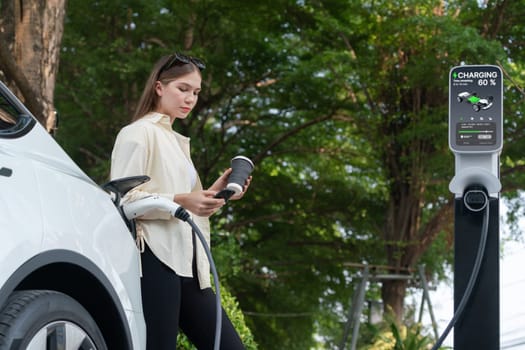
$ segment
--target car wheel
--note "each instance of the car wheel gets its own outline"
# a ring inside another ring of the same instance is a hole
[[[473,110],[477,112],[480,111],[480,106],[476,104],[475,104],[471,107],[473,107]]]
[[[107,350],[102,334],[93,319],[84,307],[71,297],[59,292],[43,290],[33,290],[15,292],[10,296],[4,308],[0,313],[0,348],[14,350],[56,350],[60,349],[69,350]]]
[[[460,104],[463,100],[463,98],[459,96],[458,95],[457,100]]]

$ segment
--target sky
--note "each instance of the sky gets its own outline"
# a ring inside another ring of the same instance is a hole
[[[500,306],[500,317],[501,349],[525,350],[525,303],[523,303],[523,295],[525,291],[525,277],[523,273],[523,266],[525,266],[525,244],[513,244],[513,251],[502,259],[502,265],[500,268],[500,291],[501,295]]]

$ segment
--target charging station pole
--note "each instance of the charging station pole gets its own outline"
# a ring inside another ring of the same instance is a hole
[[[454,308],[456,312],[467,290],[468,284],[476,265],[479,267],[477,278],[462,312],[454,326],[454,350],[489,349],[500,349],[499,284],[499,201],[501,186],[499,178],[499,157],[503,142],[503,91],[502,72],[499,67],[491,65],[464,65],[451,68],[449,80],[449,145],[455,156],[455,175],[449,185],[449,189],[455,196],[454,255]],[[479,257],[480,245],[484,247],[483,255]],[[488,218],[488,225],[483,224]]]

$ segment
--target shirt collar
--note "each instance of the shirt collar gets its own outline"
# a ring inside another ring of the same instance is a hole
[[[155,112],[150,112],[141,118],[150,121],[153,123],[156,123],[163,127],[168,128],[166,129],[172,130],[172,125],[169,116],[161,113]]]
[[[170,131],[176,135],[179,140],[185,142],[185,143],[189,143],[190,139],[189,137],[182,135],[177,132],[173,130],[171,121],[169,116],[161,113],[155,112],[150,112],[141,118],[140,118],[159,125],[160,126]]]

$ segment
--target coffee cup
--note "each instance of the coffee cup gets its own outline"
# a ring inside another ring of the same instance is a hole
[[[248,158],[244,156],[240,155],[231,159],[231,165],[232,171],[229,176],[228,180],[227,189],[234,191],[236,195],[237,194],[241,193],[248,178],[253,170],[254,166],[253,162]]]

